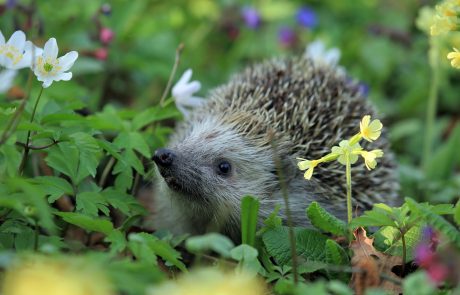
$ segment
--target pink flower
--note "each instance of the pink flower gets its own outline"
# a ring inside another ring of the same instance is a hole
[[[95,58],[100,60],[104,61],[106,60],[108,56],[108,52],[107,48],[100,48],[95,51],[94,50],[94,54]]]
[[[447,267],[439,263],[435,263],[431,265],[430,265],[427,271],[429,277],[435,284],[439,284],[446,280],[447,277],[449,272],[448,271]]]
[[[104,27],[99,31],[99,38],[102,43],[107,45],[108,44],[113,40],[115,34],[114,33],[111,29]]]
[[[424,268],[428,268],[429,267],[434,263],[436,259],[434,251],[427,245],[425,244],[419,244],[415,250],[415,260],[418,265]]]

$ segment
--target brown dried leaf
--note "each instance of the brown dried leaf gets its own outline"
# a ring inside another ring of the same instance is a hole
[[[365,290],[370,287],[379,287],[393,294],[398,294],[402,293],[401,285],[394,282],[401,279],[392,272],[393,267],[402,264],[402,259],[399,257],[387,255],[376,250],[373,245],[373,239],[368,237],[364,228],[360,227],[353,232],[355,239],[350,244],[350,248],[354,254],[351,260],[352,266],[363,270],[363,273],[353,273],[351,280],[351,285],[354,289],[357,295],[364,294]],[[394,280],[383,279],[381,278],[388,278]]]

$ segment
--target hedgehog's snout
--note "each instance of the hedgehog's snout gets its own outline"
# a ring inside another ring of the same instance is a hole
[[[175,153],[171,150],[163,148],[161,148],[156,150],[153,157],[153,161],[160,167],[170,167],[173,163],[173,162],[176,157]]]

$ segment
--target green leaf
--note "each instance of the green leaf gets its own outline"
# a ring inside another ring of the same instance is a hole
[[[413,273],[406,277],[403,281],[403,294],[408,295],[432,295],[439,294],[436,288],[427,275],[425,271],[418,271]]]
[[[131,195],[128,194],[123,191],[119,191],[112,187],[111,187],[104,190],[101,194],[106,202],[115,208],[119,210],[124,214],[128,216],[135,215],[145,215],[148,213],[144,207]]]
[[[63,142],[50,148],[46,161],[48,165],[60,172],[65,174],[71,178],[73,183],[77,185],[85,178],[90,175],[94,177],[96,173],[96,169],[99,163],[99,159],[101,152],[101,150],[95,139],[86,133],[78,132],[71,136],[74,140],[71,142]]]
[[[151,123],[166,119],[172,118],[176,118],[180,117],[180,113],[177,110],[173,105],[170,105],[162,108],[157,106],[145,110],[134,117],[132,123],[132,127],[134,130],[138,130]]]
[[[114,229],[113,224],[109,221],[105,219],[97,218],[86,215],[80,213],[68,212],[55,212],[54,214],[59,216],[65,221],[69,223],[77,226],[91,232],[99,232],[103,233],[107,236],[111,234]]]
[[[337,218],[328,212],[324,209],[316,202],[312,202],[307,209],[307,215],[311,222],[313,226],[325,232],[335,234],[333,235],[346,236],[348,233],[347,226],[344,221]]]
[[[199,253],[209,251],[213,251],[217,253],[226,258],[231,256],[230,251],[234,246],[233,242],[227,237],[220,234],[214,233],[210,233],[200,236],[191,237],[187,239],[185,245],[187,249],[191,252],[195,253]]]
[[[394,215],[394,209],[387,206],[377,206],[382,204],[375,204],[372,210],[365,211],[364,214],[352,220],[350,227],[367,226],[389,226],[398,227],[398,225],[393,218],[389,217]]]
[[[425,222],[429,224],[439,231],[444,234],[445,237],[453,242],[456,246],[460,248],[460,233],[455,227],[442,217],[434,213],[429,209],[425,206],[424,206],[409,198],[405,198],[405,200],[408,204],[411,210],[416,213],[421,215]]]
[[[326,263],[333,265],[349,265],[349,260],[348,256],[343,248],[334,241],[329,238],[326,242]],[[340,279],[341,281],[348,282],[349,278],[348,274],[343,272],[334,272],[328,271],[329,276],[334,279]]]
[[[254,248],[246,244],[241,244],[230,251],[231,258],[239,262],[240,267],[248,271],[253,272],[258,272],[262,274],[265,272],[257,257],[258,257],[258,251]]]
[[[7,143],[0,147],[0,180],[7,176],[13,176],[17,175],[18,168],[21,162],[22,156],[21,152],[17,149],[15,145]]]
[[[294,228],[294,231],[296,243],[296,249],[297,255],[309,260],[324,262],[326,257],[325,250],[325,245],[327,237],[317,231],[310,229],[298,228]],[[283,226],[265,232],[262,237],[265,245],[269,254],[273,256],[279,265],[286,264],[291,261],[291,251],[288,227]]]
[[[73,187],[68,181],[63,178],[52,176],[41,176],[33,178],[33,181],[37,183],[41,184],[44,190],[48,195],[48,202],[53,203],[63,195],[65,194],[69,195],[73,195]]]
[[[153,252],[157,255],[161,257],[168,262],[185,272],[187,272],[186,266],[179,260],[181,257],[180,253],[178,252],[165,241],[161,240],[154,236],[146,233],[136,233],[129,236],[129,241],[137,241],[142,243],[146,243]]]
[[[119,147],[120,148],[124,148],[130,150],[135,150],[144,156],[144,157],[149,158],[151,157],[151,153],[148,145],[145,140],[140,133],[136,132],[122,132],[115,138],[114,143],[114,145]]]
[[[98,211],[101,210],[107,217],[109,214],[108,204],[105,199],[100,193],[94,192],[83,192],[76,195],[76,209],[84,214],[96,217],[98,216]]]
[[[374,246],[386,254],[402,257],[403,253],[402,239],[401,232],[397,228],[389,226],[380,228],[373,236],[374,238]],[[422,228],[424,225],[416,224],[405,233],[406,249],[406,262],[412,261],[414,258],[414,250],[420,241]]]
[[[454,219],[458,226],[460,226],[460,200],[459,200],[456,205],[455,208],[454,215]]]
[[[259,206],[259,200],[251,196],[246,196],[242,198],[241,209],[241,220],[242,242],[243,244],[247,244],[253,247],[255,246],[256,231],[257,225],[258,214]]]

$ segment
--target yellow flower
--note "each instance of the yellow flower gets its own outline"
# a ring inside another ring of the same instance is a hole
[[[452,17],[440,16],[438,15],[434,17],[432,26],[430,31],[431,35],[438,35],[443,34],[456,29],[456,25],[455,23],[456,17]]]
[[[358,157],[356,153],[363,149],[361,147],[358,143],[352,144],[347,140],[342,140],[339,144],[339,146],[335,146],[331,148],[332,154],[338,155],[338,162],[344,165],[346,165],[347,158],[349,159],[350,163],[351,164],[355,164],[358,159]]]
[[[359,153],[363,158],[365,162],[365,164],[368,170],[374,169],[376,167],[377,163],[375,159],[383,156],[383,151],[379,149],[375,149],[377,150],[367,151],[360,151]]]
[[[115,294],[112,289],[105,276],[90,263],[86,260],[75,258],[57,259],[41,256],[30,256],[21,260],[8,270],[5,275],[2,291],[2,295],[107,295]]]
[[[310,180],[312,176],[314,169],[321,161],[319,160],[309,160],[298,158],[298,159],[303,161],[298,162],[298,168],[303,171],[304,170],[306,170],[304,177],[305,179]]]
[[[458,49],[456,48],[454,48],[454,51],[449,53],[447,56],[448,59],[451,59],[451,63],[452,67],[459,69],[460,69],[460,53]]]
[[[437,6],[436,7],[436,11],[442,16],[452,17],[456,17],[457,15],[456,8],[456,4],[451,2],[452,1],[447,1]]]
[[[206,269],[196,270],[183,275],[175,281],[169,281],[159,286],[152,287],[147,294],[150,295],[162,295],[166,294],[171,295],[210,295],[214,294],[223,295],[232,295],[236,294],[241,295],[259,295],[268,294],[264,285],[252,275],[242,273],[228,272],[224,272],[215,268],[208,268]]]
[[[371,117],[370,115],[365,115],[360,123],[360,132],[363,138],[370,142],[371,142],[379,138],[383,126],[379,119],[373,120],[371,123]]]

